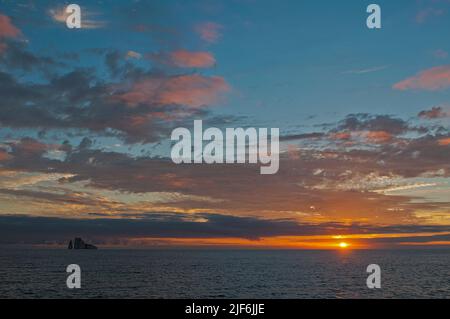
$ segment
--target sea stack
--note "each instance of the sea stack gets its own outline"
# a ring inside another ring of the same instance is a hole
[[[84,242],[81,238],[78,237],[73,240],[75,241],[70,240],[68,247],[68,249],[96,249],[98,248],[94,245],[88,244]]]

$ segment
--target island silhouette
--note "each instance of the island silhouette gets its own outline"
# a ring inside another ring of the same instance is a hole
[[[70,240],[68,247],[69,250],[74,249],[96,249],[98,248],[94,245],[85,243],[81,238],[77,237],[73,240],[74,241]]]

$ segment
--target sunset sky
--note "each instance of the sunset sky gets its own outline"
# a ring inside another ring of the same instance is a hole
[[[80,236],[99,245],[144,247],[159,246],[270,247],[316,249],[339,248],[342,242],[354,248],[450,247],[450,17],[450,0],[344,1],[204,0],[180,1],[74,1],[82,7],[82,29],[67,29],[63,1],[0,1],[0,244],[65,245],[70,238]],[[170,158],[170,134],[175,127],[191,127],[198,118],[208,127],[280,127],[280,171],[274,175],[260,175],[260,165],[175,165]],[[382,30],[369,30],[366,26],[366,5],[376,2],[382,7]]]

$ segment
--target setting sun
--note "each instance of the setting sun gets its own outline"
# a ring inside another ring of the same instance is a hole
[[[348,248],[349,244],[345,242],[341,242],[340,244],[339,242],[339,247],[342,248]]]

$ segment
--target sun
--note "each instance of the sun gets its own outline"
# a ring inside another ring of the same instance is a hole
[[[349,247],[349,244],[345,242],[340,242],[339,245],[339,247],[344,249]]]

